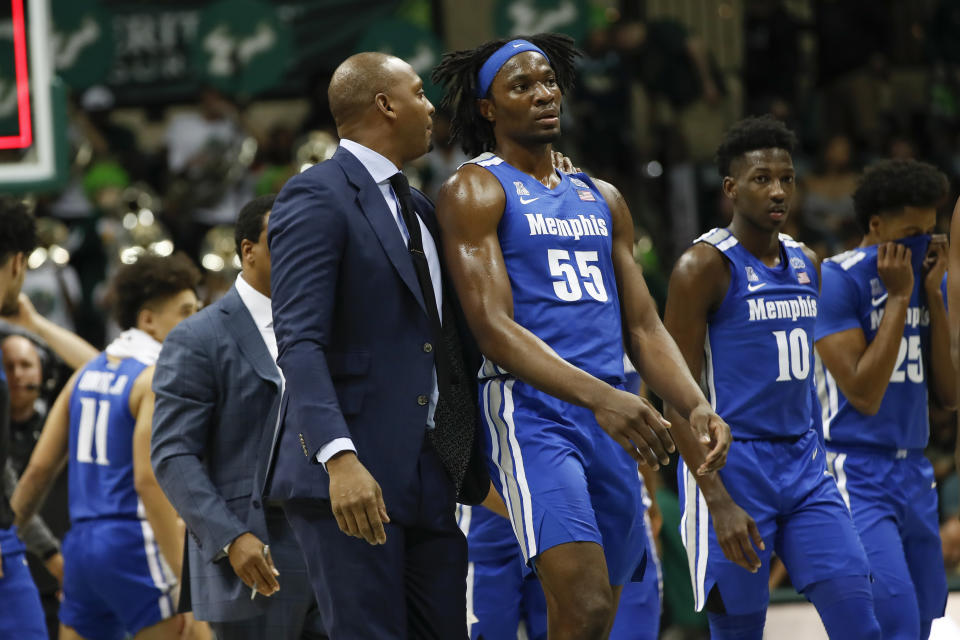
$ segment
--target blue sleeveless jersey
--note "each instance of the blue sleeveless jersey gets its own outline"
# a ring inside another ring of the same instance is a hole
[[[70,517],[72,522],[103,518],[145,518],[134,484],[133,461],[133,438],[135,419],[129,408],[130,392],[136,378],[148,366],[132,357],[111,364],[104,353],[83,367],[72,392],[69,407],[70,423],[68,476]]]
[[[898,241],[911,249],[914,274],[914,284],[896,364],[877,414],[872,416],[863,415],[847,400],[826,368],[818,363],[818,391],[822,410],[823,434],[825,442],[840,445],[867,446],[901,449],[925,448],[929,434],[927,374],[926,360],[929,354],[930,316],[923,288],[922,265],[931,236],[923,235]],[[875,337],[885,310],[887,292],[879,276],[877,266],[877,246],[873,245],[840,254],[824,262],[822,304],[816,335],[817,340],[833,334],[855,328],[861,328],[868,345]]]
[[[709,317],[702,382],[715,411],[729,424],[733,437],[740,439],[768,439],[800,436],[812,428],[813,337],[818,308],[818,276],[815,264],[806,256],[799,243],[781,233],[781,263],[772,269],[744,248],[727,229],[714,229],[694,241],[711,244],[722,253],[729,266],[731,283],[719,307]]]
[[[561,183],[552,190],[490,152],[469,161],[490,171],[502,185],[506,198],[506,205],[498,229],[499,241],[512,288],[514,320],[539,337],[569,363],[601,379],[617,385],[624,379],[620,307],[611,254],[613,225],[610,209],[590,178],[581,173],[568,175],[558,171]],[[480,372],[481,379],[510,374],[486,358]]]

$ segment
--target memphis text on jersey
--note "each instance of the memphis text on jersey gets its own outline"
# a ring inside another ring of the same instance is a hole
[[[795,321],[799,318],[817,318],[817,298],[808,295],[779,300],[767,300],[763,297],[748,299],[749,309],[749,321],[788,319]]]
[[[530,235],[549,235],[571,237],[578,241],[582,236],[609,236],[606,221],[592,214],[588,217],[581,214],[576,218],[568,219],[549,217],[542,214],[529,214],[524,214],[528,221],[530,229]]]
[[[922,307],[912,306],[907,308],[905,327],[916,328],[929,326],[930,322],[930,315],[928,307]],[[884,314],[884,308],[872,310],[870,314],[870,322],[872,332],[878,330]]]

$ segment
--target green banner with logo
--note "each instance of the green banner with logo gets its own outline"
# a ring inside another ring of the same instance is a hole
[[[71,0],[67,2],[57,2],[52,17],[52,50],[55,72],[71,87],[80,89],[104,82],[114,59],[114,35],[109,15],[96,0]]]
[[[252,95],[275,86],[283,77],[293,57],[293,34],[290,26],[282,21],[273,6],[257,0],[222,0],[204,10],[192,46],[192,62],[204,81],[230,94]]]
[[[555,32],[564,33],[579,41],[584,38],[590,25],[591,13],[588,0],[496,0],[494,15],[494,29],[498,37],[508,37],[516,35],[532,35],[544,32]]]
[[[60,0],[52,3],[57,71],[72,88],[79,89],[103,82],[113,90],[119,105],[195,101],[199,89],[208,83],[236,96],[277,95],[305,95],[319,72],[328,71],[353,52],[372,24],[395,14],[401,0],[146,0]]]
[[[429,30],[405,20],[390,18],[372,23],[357,45],[354,51],[380,51],[406,60],[424,81],[424,89],[428,99],[436,105],[442,96],[442,89],[430,82],[430,72],[439,63],[443,50],[442,45],[438,38]]]

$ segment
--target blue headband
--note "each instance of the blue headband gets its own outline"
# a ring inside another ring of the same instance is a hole
[[[549,61],[548,56],[537,46],[526,40],[516,39],[507,43],[491,55],[482,65],[478,75],[477,98],[485,98],[493,79],[505,63],[514,56],[520,53],[530,51],[538,52]]]

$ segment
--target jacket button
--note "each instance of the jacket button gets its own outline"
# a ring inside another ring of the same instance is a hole
[[[252,504],[253,508],[258,509],[260,509],[261,505],[260,501],[258,500],[253,500]]]
[[[417,402],[419,406],[424,406],[428,404],[429,400],[428,396],[424,395],[419,395],[417,398]]]
[[[431,353],[433,350],[433,346],[431,343],[427,342],[425,343],[424,343],[422,348],[425,353]]]

